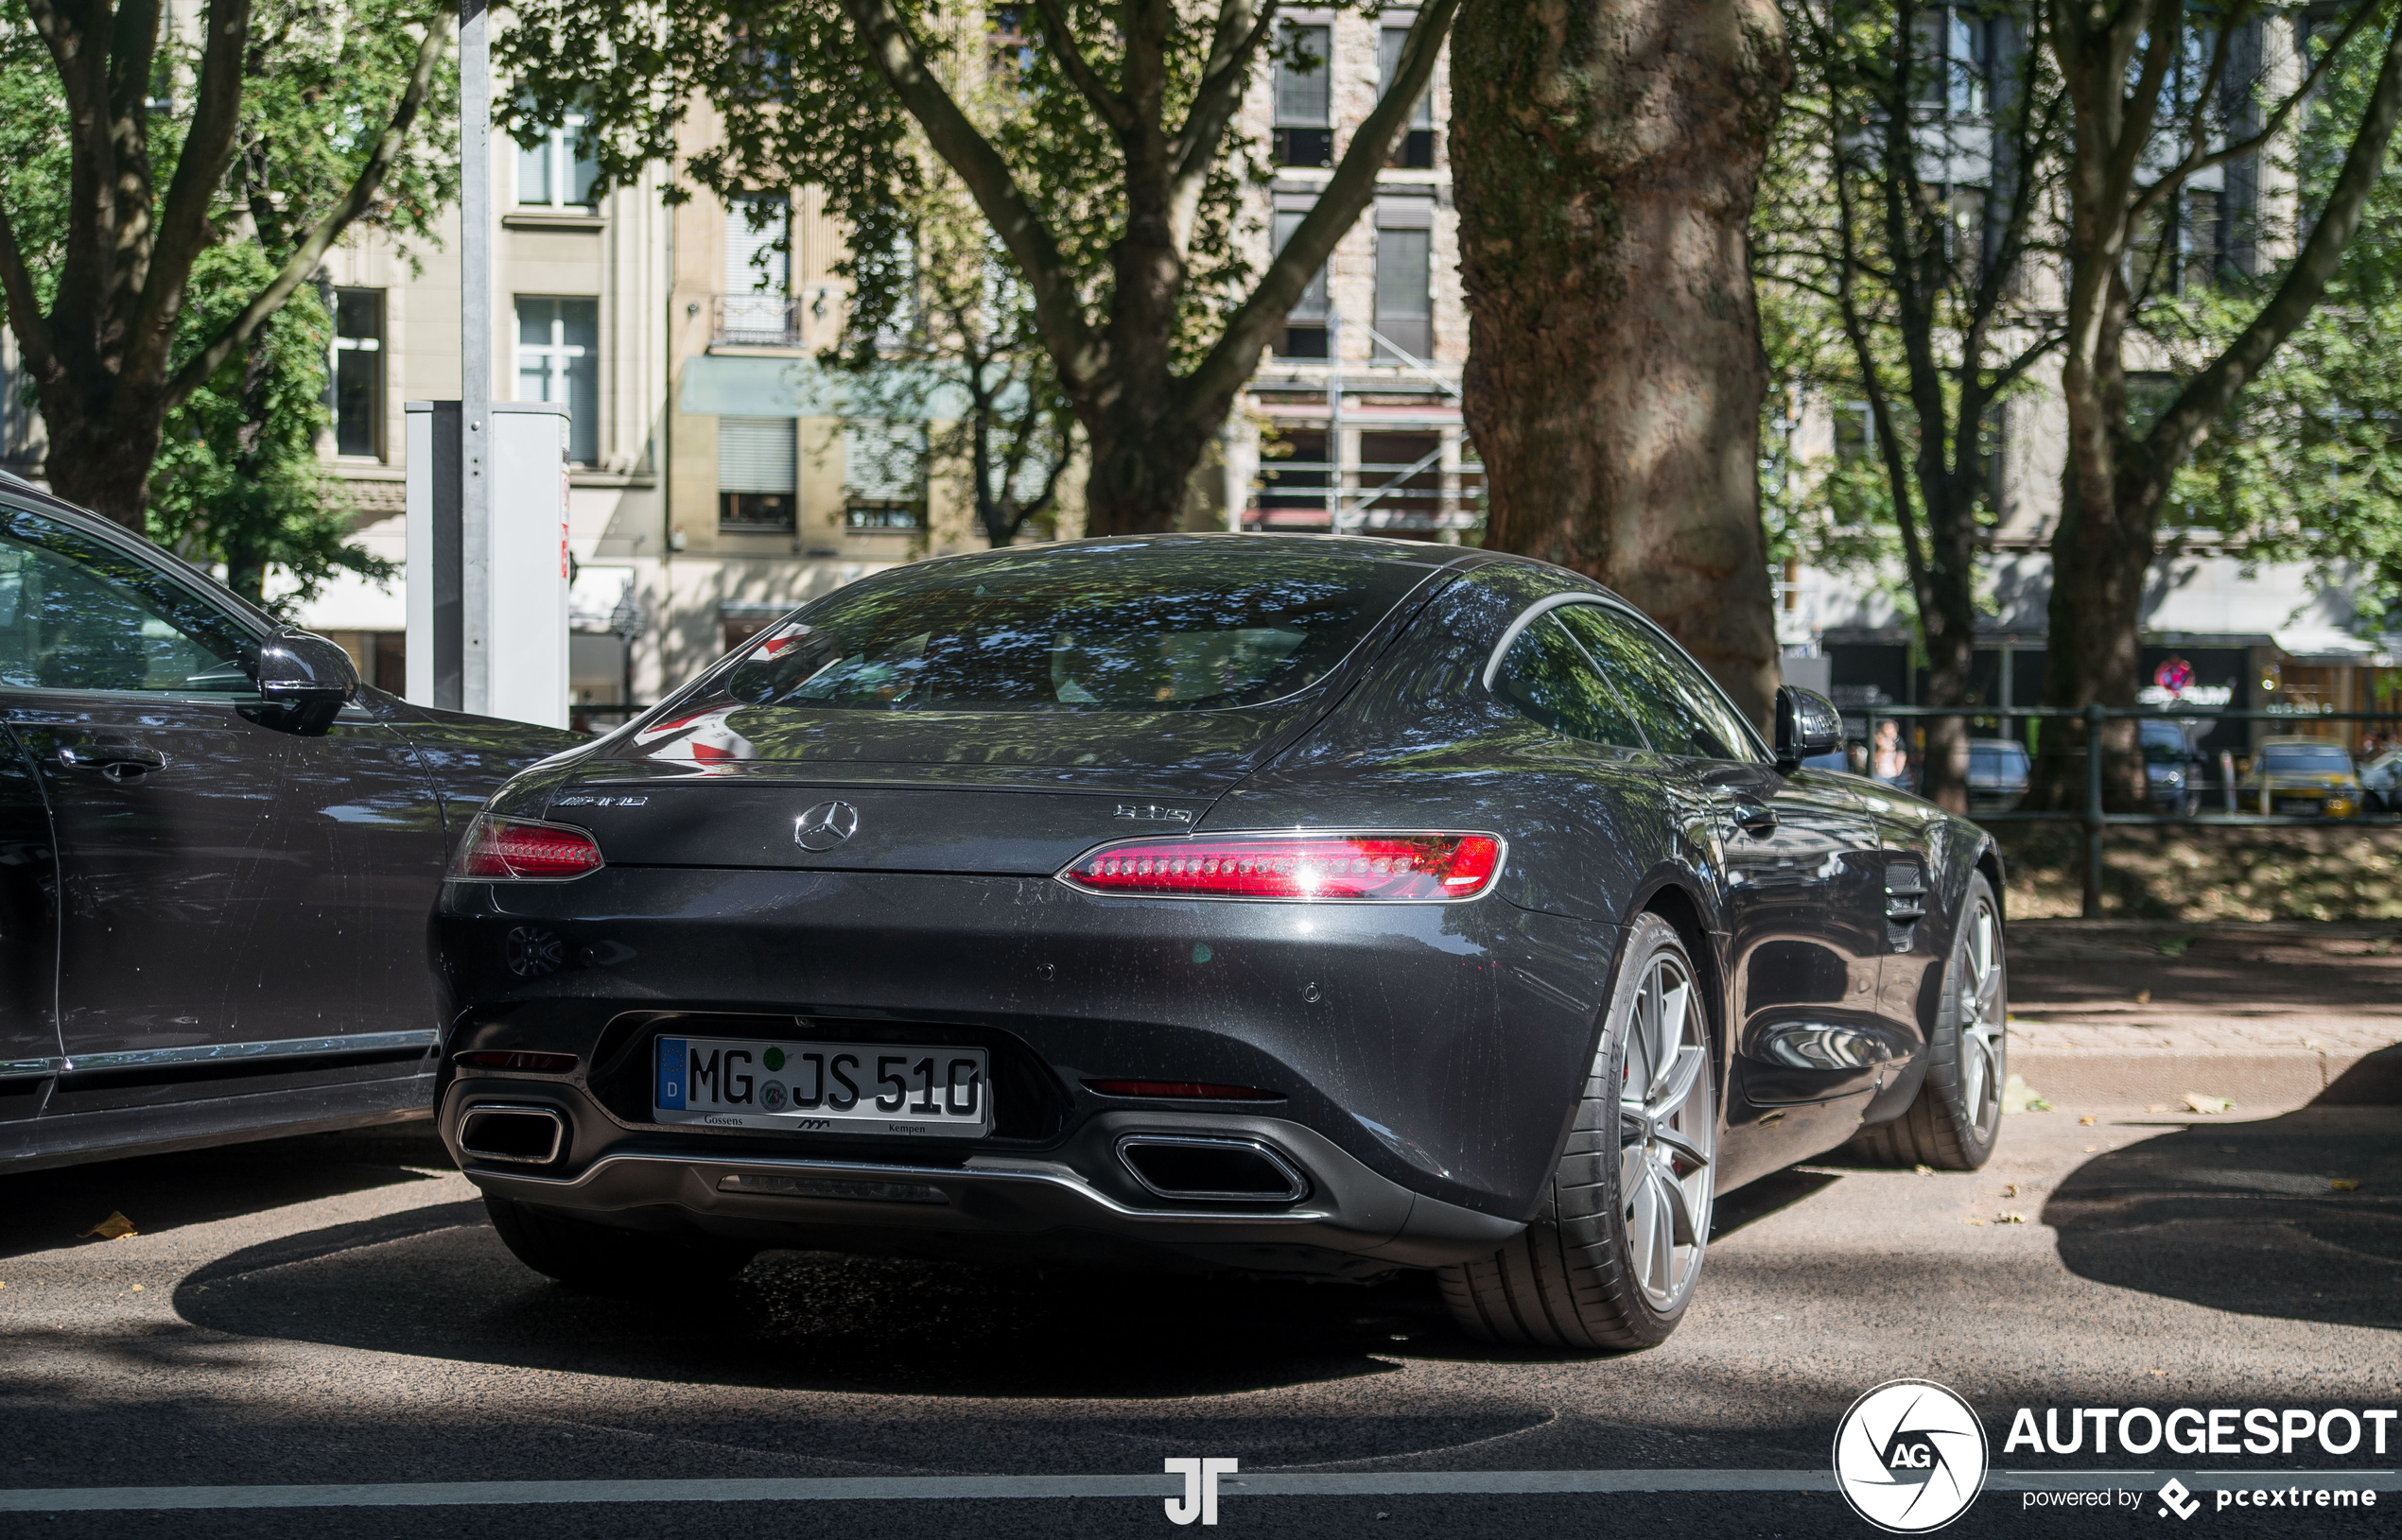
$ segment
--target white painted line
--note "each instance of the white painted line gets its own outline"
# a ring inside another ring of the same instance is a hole
[[[0,1489],[0,1513],[555,1504],[1123,1498],[1165,1498],[1183,1495],[1183,1477],[1172,1475],[1131,1474],[909,1478],[691,1479],[370,1483],[366,1484]],[[1828,1493],[1836,1488],[1829,1470],[1624,1469],[1579,1471],[1434,1471],[1255,1473],[1222,1479],[1225,1496],[1287,1497],[1605,1494],[1610,1493]],[[2402,1475],[2388,1470],[2213,1472],[1993,1471],[1985,1483],[1992,1490],[2067,1490],[2125,1485],[2153,1488],[2174,1476],[2204,1490],[2235,1480],[2246,1486],[2402,1490]]]

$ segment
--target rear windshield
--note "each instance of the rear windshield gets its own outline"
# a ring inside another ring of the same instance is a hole
[[[2263,757],[2267,768],[2273,770],[2348,771],[2353,768],[2347,752],[2337,746],[2272,745],[2263,748]]]
[[[1267,547],[1230,541],[1223,546],[1111,547],[1014,554],[919,567],[836,593],[765,635],[722,681],[724,694],[751,705],[884,712],[1149,712],[1219,709],[1262,703],[1307,687],[1340,664],[1368,631],[1426,576],[1426,567],[1336,551]]]

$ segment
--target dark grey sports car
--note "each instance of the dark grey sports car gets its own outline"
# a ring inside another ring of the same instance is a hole
[[[1703,1261],[1714,1194],[1852,1140],[1878,1158],[1968,1168],[1986,1160],[1997,1133],[2005,1004],[1997,858],[1981,830],[1873,783],[1799,766],[1836,742],[1840,721],[1819,697],[1784,691],[1772,750],[1676,645],[1627,605],[1565,570],[1482,552],[1393,541],[1223,535],[1096,541],[929,562],[856,583],[798,612],[642,721],[514,781],[469,835],[445,890],[440,936],[455,995],[439,1123],[518,1256],[567,1283],[602,1288],[722,1275],[766,1246],[1126,1259],[1347,1277],[1434,1268],[1462,1325],[1496,1340],[1587,1349],[1656,1344],[1676,1326]]]
[[[11,477],[0,476],[0,1171],[425,1116],[443,1007],[429,932],[451,845],[491,790],[545,755],[578,741],[555,730],[421,708],[362,684],[347,654],[330,640],[283,628],[200,572],[144,541]]]

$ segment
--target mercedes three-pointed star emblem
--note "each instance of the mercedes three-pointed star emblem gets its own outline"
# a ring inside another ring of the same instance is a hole
[[[859,811],[847,802],[833,800],[815,805],[805,810],[796,821],[794,839],[802,849],[813,852],[825,852],[847,840],[858,828]]]

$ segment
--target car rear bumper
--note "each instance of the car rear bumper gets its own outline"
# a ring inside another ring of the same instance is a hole
[[[497,1195],[637,1227],[681,1223],[793,1244],[1017,1247],[1048,1252],[1132,1245],[1273,1272],[1425,1265],[1489,1252],[1535,1209],[1587,1073],[1617,928],[1522,911],[1496,897],[1452,905],[1296,905],[1124,899],[1084,894],[1046,879],[614,868],[567,884],[453,884],[444,900],[440,941],[460,1012],[447,1048],[575,1053],[576,1070],[554,1076],[446,1070],[440,1127],[471,1177]],[[870,1030],[987,1046],[996,1055],[996,1099],[1017,1087],[990,1139],[873,1138],[658,1124],[649,1112],[650,1040],[672,1030],[806,1039]],[[1117,1149],[1130,1132],[1257,1140],[1307,1175],[1307,1193],[1282,1206],[1162,1202],[1144,1190]],[[549,1106],[566,1125],[555,1158],[538,1165],[479,1160],[460,1147],[460,1123],[475,1105]],[[1086,1081],[1117,1077],[1263,1087],[1278,1100],[1212,1105],[1099,1096]],[[744,1173],[802,1184],[779,1194],[741,1190]],[[879,1185],[927,1189],[897,1199],[854,1189]]]
[[[485,1191],[524,1203],[633,1229],[694,1230],[770,1246],[975,1255],[1013,1254],[1093,1261],[1170,1259],[1248,1271],[1367,1276],[1400,1266],[1430,1267],[1488,1254],[1523,1225],[1424,1197],[1377,1174],[1305,1126],[1269,1117],[1119,1113],[1093,1118],[1063,1148],[1044,1155],[974,1154],[955,1164],[866,1159],[709,1150],[688,1141],[630,1139],[571,1172],[553,1174],[479,1160],[455,1142],[462,1113],[491,1099],[479,1081],[453,1089],[442,1121],[467,1175]],[[1134,1201],[1122,1183],[1092,1179],[1087,1170],[1105,1169],[1127,1134],[1229,1141],[1274,1151],[1307,1179],[1298,1199],[1276,1205]],[[528,1106],[528,1098],[512,1092],[508,1105]]]

